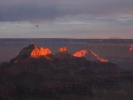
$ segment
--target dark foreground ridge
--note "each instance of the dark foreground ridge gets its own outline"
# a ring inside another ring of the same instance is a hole
[[[132,100],[133,96],[133,80],[132,71],[125,70],[121,68],[117,65],[113,63],[109,62],[91,61],[86,59],[84,56],[87,52],[88,51],[83,50],[79,52],[74,53],[74,55],[70,55],[66,48],[66,47],[59,48],[56,55],[53,55],[51,51],[48,48],[38,47],[33,44],[32,44],[27,47],[23,48],[20,52],[19,55],[12,59],[11,59],[10,63],[4,63],[0,65],[0,100],[123,100],[127,99],[128,100]]]

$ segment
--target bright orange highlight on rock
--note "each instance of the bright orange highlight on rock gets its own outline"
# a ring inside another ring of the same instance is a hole
[[[133,44],[130,45],[132,46],[128,49],[131,51],[133,51]]]
[[[66,47],[62,47],[58,49],[58,53],[66,53],[67,51]]]
[[[95,54],[91,49],[90,51],[97,59],[98,60],[101,62],[108,62],[108,60],[107,59],[99,58],[97,54]]]
[[[73,56],[78,57],[83,57],[88,53],[87,50],[80,50],[82,51],[78,51],[73,54]]]
[[[35,49],[33,49],[32,53],[31,51],[31,57],[35,57],[36,58],[40,56],[44,56],[52,54],[52,52],[47,48],[39,47],[41,48],[35,47]]]

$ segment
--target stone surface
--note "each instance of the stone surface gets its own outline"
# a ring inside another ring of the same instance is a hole
[[[74,56],[77,57],[83,57],[89,52],[86,50],[81,50],[76,52],[72,55]]]
[[[62,47],[58,49],[58,53],[68,53],[67,50],[67,48],[66,47]]]
[[[101,100],[99,99],[108,100],[120,100],[118,99],[125,100],[126,97],[128,100],[132,100],[132,94],[131,88],[129,92],[129,88],[133,86],[132,84],[133,80],[133,76],[131,71],[125,70],[121,68],[117,65],[111,62],[103,62],[86,60],[86,58],[84,57],[77,57],[70,55],[65,47],[59,49],[56,55],[53,55],[49,57],[50,59],[47,58],[47,56],[52,54],[49,49],[40,48],[34,45],[29,45],[29,46],[23,49],[22,50],[17,57],[13,59],[10,63],[7,63],[0,65],[0,100],[55,100],[80,100]],[[129,87],[125,87],[123,84],[128,84],[131,86]],[[32,54],[33,50],[34,52],[32,56]],[[42,51],[41,53],[39,52]]]
[[[46,57],[50,55],[52,55],[52,53],[48,48],[38,47],[36,45],[32,44],[22,49],[17,57],[13,58],[11,61],[23,60],[29,58],[29,57],[38,58],[41,56],[45,56]]]

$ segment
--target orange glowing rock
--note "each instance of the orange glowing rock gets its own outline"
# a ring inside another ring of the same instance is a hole
[[[130,48],[130,51],[133,51],[133,48]]]
[[[52,52],[47,48],[39,47],[41,48],[36,47],[31,53],[31,57],[36,57],[34,58],[41,56],[46,56],[52,54]]]
[[[133,44],[130,45],[132,46],[128,49],[131,51],[133,51]]]
[[[97,59],[101,62],[108,62],[108,60],[107,59],[99,58]]]
[[[48,48],[38,47],[36,45],[32,44],[30,45],[29,46],[22,49],[17,57],[13,58],[16,60],[22,60],[30,57],[37,58],[41,56],[45,56],[45,57],[52,54],[52,53]]]
[[[58,53],[67,53],[67,51],[66,47],[62,47],[58,49]]]
[[[98,60],[101,62],[108,62],[108,60],[107,59],[99,58],[97,54],[96,54],[91,50],[89,51],[93,54],[91,55],[94,55],[97,59]]]
[[[73,56],[78,57],[83,57],[88,53],[87,50],[80,50],[82,51],[78,51],[73,54]]]

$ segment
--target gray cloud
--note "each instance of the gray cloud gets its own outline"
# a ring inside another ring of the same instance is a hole
[[[1,0],[0,3],[0,20],[1,22],[8,21],[14,22],[15,21],[37,21],[41,21],[45,20],[52,21],[56,19],[57,18],[61,18],[65,16],[72,16],[72,17],[80,15],[85,15],[89,17],[87,18],[100,17],[106,17],[110,18],[110,16],[120,15],[127,14],[133,14],[133,8],[132,3],[133,5],[133,0],[75,0],[77,1],[73,0]]]

